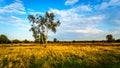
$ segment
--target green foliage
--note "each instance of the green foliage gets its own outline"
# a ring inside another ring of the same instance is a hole
[[[107,35],[106,36],[107,42],[114,42],[115,40],[112,35],[113,34],[109,34]]]
[[[21,42],[25,43],[29,43],[31,42],[26,39]]]
[[[120,42],[120,39],[117,39],[116,42]]]
[[[77,41],[73,40],[72,42],[75,43]]]
[[[12,39],[12,43],[21,43],[21,41],[17,39],[13,40]]]
[[[46,12],[44,16],[42,16],[38,14],[36,16],[32,15],[29,15],[28,18],[31,24],[31,29],[29,30],[33,32],[33,36],[35,40],[35,42],[40,42],[44,44],[45,43],[47,43],[48,37],[48,31],[50,30],[55,33],[56,31],[56,27],[60,25],[60,21],[59,20],[55,21],[53,20],[55,20],[54,17],[55,17],[54,13],[50,13]]]
[[[7,37],[6,35],[0,35],[0,43],[10,43],[10,41]]]
[[[58,42],[57,38],[54,38],[53,40],[54,42]]]

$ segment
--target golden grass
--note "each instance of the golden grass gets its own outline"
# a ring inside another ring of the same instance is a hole
[[[97,68],[120,68],[120,47],[118,46],[88,46],[90,45],[83,46],[79,46],[69,45],[65,46],[62,44],[56,44],[52,43],[54,44],[48,44],[48,46],[46,48],[41,45],[37,44],[4,44],[4,46],[1,43],[0,52],[0,68]],[[6,45],[10,47],[3,47]]]

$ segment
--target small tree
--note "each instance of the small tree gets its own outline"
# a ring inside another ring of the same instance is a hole
[[[50,13],[46,12],[45,15],[45,16],[38,15],[34,16],[35,15],[29,15],[28,18],[31,24],[31,29],[29,30],[33,32],[33,36],[35,39],[35,41],[38,41],[44,44],[45,42],[47,45],[48,37],[48,31],[50,31],[50,30],[55,33],[56,31],[56,27],[60,25],[60,21],[59,20],[55,21],[53,20],[55,20],[54,17],[55,17],[54,13]]]
[[[57,38],[54,38],[53,41],[56,42],[58,41]]]
[[[115,40],[112,35],[113,34],[108,34],[106,37],[107,42],[114,42]]]
[[[72,42],[75,43],[77,41],[73,40]]]

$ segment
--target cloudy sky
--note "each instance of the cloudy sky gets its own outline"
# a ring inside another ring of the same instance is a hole
[[[104,37],[108,34],[112,34],[116,39],[119,38],[120,38],[120,0],[0,0],[0,34],[4,34],[8,36],[9,39],[17,39],[22,40],[26,39],[30,40],[34,40],[34,38],[32,36],[32,32],[29,31],[30,28],[30,24],[28,19],[27,18],[28,15],[31,14],[35,15],[36,14],[44,14],[47,10],[48,12],[52,12],[56,15],[56,19],[60,19],[61,23],[60,27],[57,28],[57,33],[55,34],[51,32],[49,32],[49,40],[51,40],[54,38],[56,38],[60,40],[101,40],[106,38]]]

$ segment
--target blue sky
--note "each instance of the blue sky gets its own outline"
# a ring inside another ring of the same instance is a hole
[[[27,18],[28,15],[31,14],[36,15],[34,14],[39,14],[43,15],[46,11],[51,12],[52,12],[56,15],[56,19],[60,19],[61,23],[60,27],[57,28],[57,32],[55,34],[51,32],[49,32],[49,40],[51,40],[54,38],[56,38],[60,40],[104,40],[106,35],[108,34],[112,34],[116,39],[120,38],[120,0],[0,0],[0,34],[4,34],[8,36],[8,38],[12,40],[15,39],[23,40],[26,39],[30,40],[34,40],[34,38],[32,36],[32,32],[29,31],[30,27],[31,27],[28,19]]]

